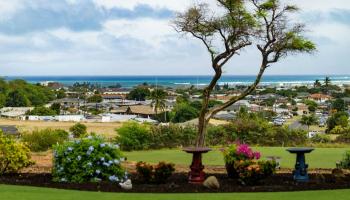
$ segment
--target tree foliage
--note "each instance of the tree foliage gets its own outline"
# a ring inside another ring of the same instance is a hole
[[[151,96],[150,95],[150,92],[148,88],[149,87],[144,86],[140,86],[138,87],[137,87],[130,91],[131,92],[127,95],[127,99],[130,100],[145,101],[147,97]]]

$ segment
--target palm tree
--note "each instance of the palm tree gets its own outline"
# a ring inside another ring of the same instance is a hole
[[[317,78],[314,83],[314,87],[317,88],[317,87],[321,87],[321,83]]]
[[[309,115],[311,116],[303,115],[300,121],[298,122],[301,123],[303,125],[304,125],[308,126],[308,130],[309,130],[311,125],[313,125],[317,124],[317,120],[318,121],[315,115]]]
[[[325,77],[324,83],[326,91],[326,92],[328,95],[329,87],[331,85],[331,81],[330,77],[326,76],[328,77]]]
[[[151,92],[150,97],[151,101],[152,99],[151,106],[155,108],[155,112],[156,116],[158,114],[158,110],[164,111],[166,106],[165,103],[166,103],[166,99],[167,93],[162,89],[155,89]]]
[[[327,87],[331,85],[331,81],[330,77],[326,76],[328,77],[325,77],[324,83],[326,87]]]

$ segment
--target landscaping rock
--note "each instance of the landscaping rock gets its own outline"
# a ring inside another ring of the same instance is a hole
[[[215,176],[211,176],[209,177],[204,181],[203,186],[204,186],[210,189],[219,189],[220,187],[220,185],[216,177]]]
[[[127,190],[131,190],[132,188],[132,183],[130,179],[129,179],[123,183],[119,183],[119,185],[120,185],[122,189]]]

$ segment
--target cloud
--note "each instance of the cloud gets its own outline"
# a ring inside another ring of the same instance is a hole
[[[11,11],[12,15],[6,19],[0,20],[0,32],[8,34],[24,34],[37,31],[43,31],[61,28],[66,28],[75,31],[101,30],[103,24],[106,20],[115,19],[134,19],[146,17],[151,18],[159,18],[159,19],[172,17],[173,12],[167,9],[155,9],[145,4],[138,4],[132,9],[114,7],[110,9],[106,9],[98,6],[91,1],[85,0],[66,1],[62,0],[55,0],[45,1],[41,0],[37,1],[31,0],[21,1],[23,2],[20,12]],[[16,7],[14,3],[6,6],[10,11],[12,7]]]
[[[176,33],[170,25],[170,21],[176,12],[184,10],[194,3],[203,2],[209,3],[212,7],[216,5],[215,0],[13,0],[9,1],[0,1],[0,12],[4,14],[0,18],[0,72],[7,75],[33,75],[60,74],[67,75],[84,74],[88,75],[153,74],[212,74],[209,57],[201,42],[191,37],[185,37]],[[299,5],[303,10],[300,15],[294,16],[295,20],[307,23],[308,35],[318,46],[318,51],[314,56],[304,55],[292,57],[285,60],[269,69],[268,73],[272,74],[321,73],[350,73],[346,53],[348,52],[350,28],[348,23],[350,6],[350,0],[310,0],[306,1],[294,0],[282,0]],[[223,70],[227,74],[253,74],[257,73],[260,56],[253,47],[242,52],[240,56],[234,57]]]

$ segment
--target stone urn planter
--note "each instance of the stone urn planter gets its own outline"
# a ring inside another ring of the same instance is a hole
[[[190,167],[191,171],[189,172],[188,179],[189,183],[196,184],[202,184],[205,180],[205,175],[204,170],[203,172],[204,167],[202,163],[202,154],[211,151],[211,149],[206,147],[186,147],[188,148],[183,148],[183,151],[187,152],[192,154],[192,162]]]

